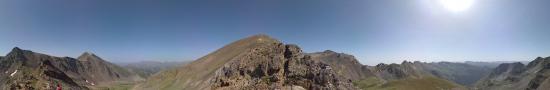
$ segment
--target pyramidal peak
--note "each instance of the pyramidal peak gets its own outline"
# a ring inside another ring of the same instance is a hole
[[[8,57],[19,57],[24,55],[29,52],[31,52],[33,51],[29,51],[21,49],[18,47],[14,47],[11,52],[10,52],[5,56]]]
[[[18,47],[14,47],[10,53],[21,53],[25,51],[26,50],[23,50]]]
[[[256,34],[258,35],[254,35],[247,38],[245,38],[252,41],[263,42],[279,42],[279,41],[265,34]]]
[[[93,53],[89,52],[85,52],[80,56],[95,56]]]
[[[97,56],[93,53],[89,52],[85,52],[79,56],[78,59],[78,60],[82,61],[95,60],[101,60],[101,58]]]
[[[23,50],[18,47],[15,47],[11,50],[14,51],[21,51]]]

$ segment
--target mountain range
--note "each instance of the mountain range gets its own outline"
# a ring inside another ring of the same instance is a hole
[[[110,63],[91,53],[86,52],[77,58],[65,57],[57,57],[25,50],[16,47],[4,57],[0,59],[0,73],[0,83],[0,87],[4,90],[43,90],[54,89],[59,86],[68,90],[79,90],[94,89],[92,88],[123,82],[132,82],[144,79],[138,75],[114,64]]]
[[[306,53],[301,51],[299,46],[291,44],[285,44],[266,35],[255,35],[237,41],[227,45],[207,55],[192,62],[188,65],[165,71],[152,76],[143,83],[139,84],[133,89],[144,90],[160,89],[165,90],[176,90],[183,89],[187,90],[206,89],[314,89],[334,89],[353,90],[357,89],[372,90],[455,90],[482,89],[489,88],[485,82],[495,75],[494,70],[509,63],[500,64],[502,62],[466,62],[462,63],[456,62],[435,62],[429,63],[416,61],[412,62],[408,61],[404,61],[399,64],[379,64],[374,66],[362,65],[354,56],[343,53],[339,53],[329,50],[321,52]],[[531,81],[531,86],[536,86],[540,83],[545,84],[546,81]],[[545,79],[543,74],[539,75],[529,72],[535,77]]]
[[[192,62],[175,63],[144,62],[125,64],[120,66],[106,61],[92,53],[86,52],[77,58],[65,57],[56,57],[21,49],[16,47],[5,56],[0,57],[0,88],[4,90],[37,90],[54,89],[59,83],[64,89],[73,90],[109,90],[113,89],[132,90],[232,90],[342,90],[544,90],[550,88],[550,57],[543,58],[539,57],[530,62],[435,62],[405,61],[398,64],[394,63],[388,64],[381,63],[373,66],[363,65],[353,55],[327,50],[320,52],[303,52],[299,46],[294,44],[287,44],[266,35],[260,34],[241,39],[231,43]],[[120,86],[124,88],[111,88]]]

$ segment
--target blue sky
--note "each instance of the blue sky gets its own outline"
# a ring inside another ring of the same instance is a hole
[[[86,51],[92,52],[110,61],[123,62],[154,60],[164,61],[193,60],[209,53],[233,41],[255,34],[267,34],[286,43],[298,44],[307,52],[315,52],[329,49],[335,51],[354,55],[364,64],[374,65],[378,63],[398,63],[403,60],[436,61],[514,61],[531,60],[538,56],[550,56],[550,18],[550,0],[475,0],[472,6],[468,10],[460,12],[452,12],[445,10],[437,0],[284,0],[0,0],[0,54],[6,55],[14,46],[57,56],[65,56],[76,57]]]

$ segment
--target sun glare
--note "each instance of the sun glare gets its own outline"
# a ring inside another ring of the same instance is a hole
[[[453,12],[461,12],[466,10],[470,8],[472,5],[474,1],[475,0],[439,0],[439,1],[445,9],[446,9]]]

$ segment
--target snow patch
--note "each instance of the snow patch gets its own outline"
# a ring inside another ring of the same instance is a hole
[[[14,72],[10,74],[10,77],[14,77],[12,76],[15,75],[18,71],[19,70],[15,70]]]
[[[91,84],[92,86],[96,84],[90,82],[87,80],[85,80],[85,82]]]

